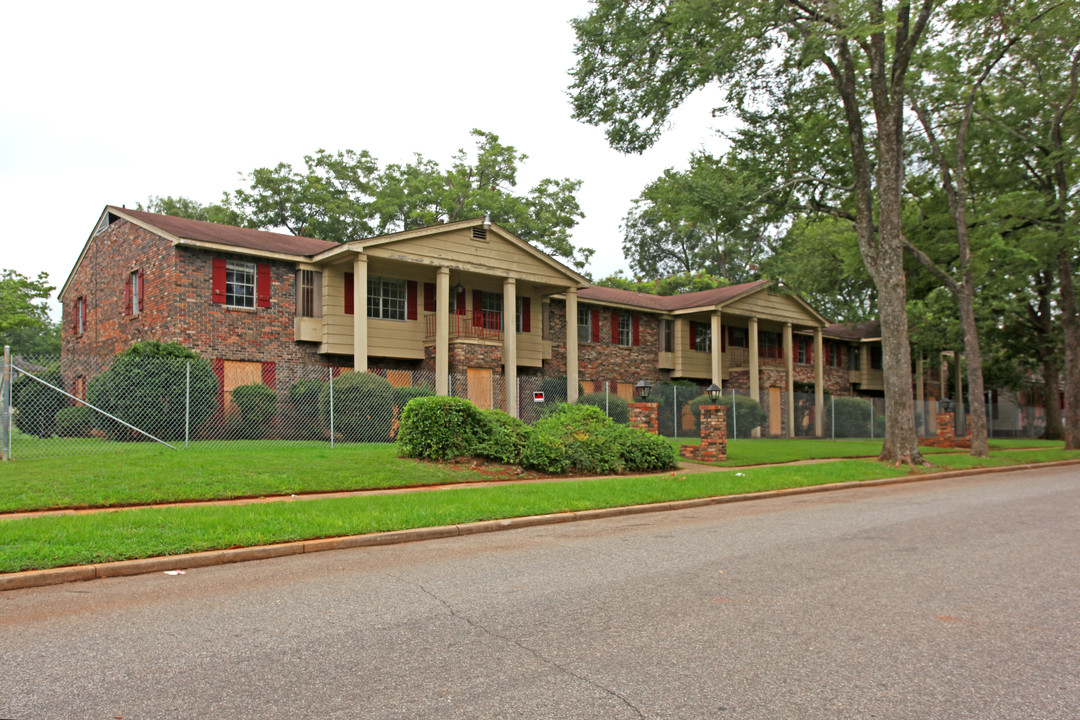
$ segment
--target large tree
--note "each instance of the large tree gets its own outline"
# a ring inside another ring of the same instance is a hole
[[[0,347],[7,345],[16,353],[27,355],[58,354],[60,349],[59,326],[51,321],[46,303],[55,287],[49,283],[47,273],[42,272],[34,279],[10,269],[4,269],[0,275]]]
[[[804,94],[809,87],[841,108],[840,118],[822,132],[847,136],[847,210],[835,209],[853,222],[863,260],[876,287],[883,335],[883,362],[887,422],[881,460],[892,463],[923,464],[916,437],[912,392],[901,218],[904,171],[904,118],[909,67],[925,38],[940,0],[885,2],[881,0],[733,0],[723,3],[694,0],[597,0],[590,14],[574,22],[578,39],[573,101],[576,118],[606,127],[610,144],[625,151],[641,151],[658,139],[672,110],[701,87],[718,86],[724,91],[725,107],[719,109],[752,126],[763,113],[797,122],[808,114],[830,120],[831,114],[791,105],[771,108],[767,104]],[[830,178],[786,177],[784,185],[800,182],[817,183]]]
[[[575,196],[581,185],[580,180],[544,178],[523,194],[517,188],[517,172],[527,156],[489,132],[472,130],[476,145],[473,154],[460,149],[446,168],[418,154],[408,163],[381,166],[369,152],[348,150],[332,153],[322,150],[304,158],[305,168],[301,171],[284,162],[273,168],[259,168],[246,175],[247,187],[226,195],[226,205],[238,214],[245,226],[267,229],[284,228],[295,234],[341,242],[424,226],[485,216],[581,270],[594,251],[571,244],[571,231],[584,216]]]

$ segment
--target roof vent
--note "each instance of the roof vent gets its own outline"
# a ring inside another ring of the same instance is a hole
[[[483,227],[472,227],[472,238],[478,240],[487,240],[487,229]]]

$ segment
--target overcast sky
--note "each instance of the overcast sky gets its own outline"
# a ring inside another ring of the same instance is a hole
[[[721,147],[709,109],[715,99],[701,94],[679,112],[661,143],[643,155],[625,156],[609,148],[602,130],[572,120],[567,90],[575,40],[569,21],[588,12],[586,0],[549,0],[539,3],[490,0],[400,2],[248,2],[123,3],[12,3],[5,10],[5,36],[0,48],[2,103],[0,107],[0,205],[6,220],[0,265],[32,276],[44,270],[59,289],[106,203],[133,207],[153,195],[183,195],[208,204],[241,185],[240,173],[285,161],[302,168],[302,157],[317,150],[368,149],[383,164],[409,161],[414,151],[445,166],[458,148],[472,149],[471,128],[488,130],[530,157],[518,175],[522,192],[544,177],[571,177],[585,181],[578,198],[587,217],[574,232],[573,243],[597,249],[589,270],[597,277],[628,267],[621,250],[620,223],[635,196],[667,167],[685,167],[693,149]]]

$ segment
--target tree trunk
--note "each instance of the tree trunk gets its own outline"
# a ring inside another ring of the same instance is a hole
[[[1078,314],[1072,264],[1068,253],[1063,251],[1060,255],[1060,286],[1061,320],[1064,337],[1065,413],[1063,433],[1066,449],[1080,449],[1080,318]]]
[[[988,441],[987,418],[980,343],[978,337],[974,312],[973,292],[970,284],[966,283],[959,288],[957,296],[964,339],[965,355],[967,360],[968,380],[968,398],[970,406],[968,433],[971,439],[971,455],[977,457],[988,457]],[[962,412],[962,406],[958,406],[957,412]]]
[[[1056,354],[1051,354],[1043,357],[1043,389],[1042,396],[1045,418],[1045,427],[1042,438],[1049,440],[1059,440],[1063,438],[1062,420],[1059,397],[1060,379],[1060,372],[1058,366],[1058,358]]]

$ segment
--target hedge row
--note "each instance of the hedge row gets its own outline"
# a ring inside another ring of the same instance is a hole
[[[398,437],[401,456],[440,460],[472,456],[485,458],[550,473],[581,472],[600,474],[665,470],[676,466],[674,448],[664,438],[617,423],[595,406],[562,404],[531,427],[498,410],[481,411],[465,398],[443,397],[426,397],[411,400],[402,411]]]

